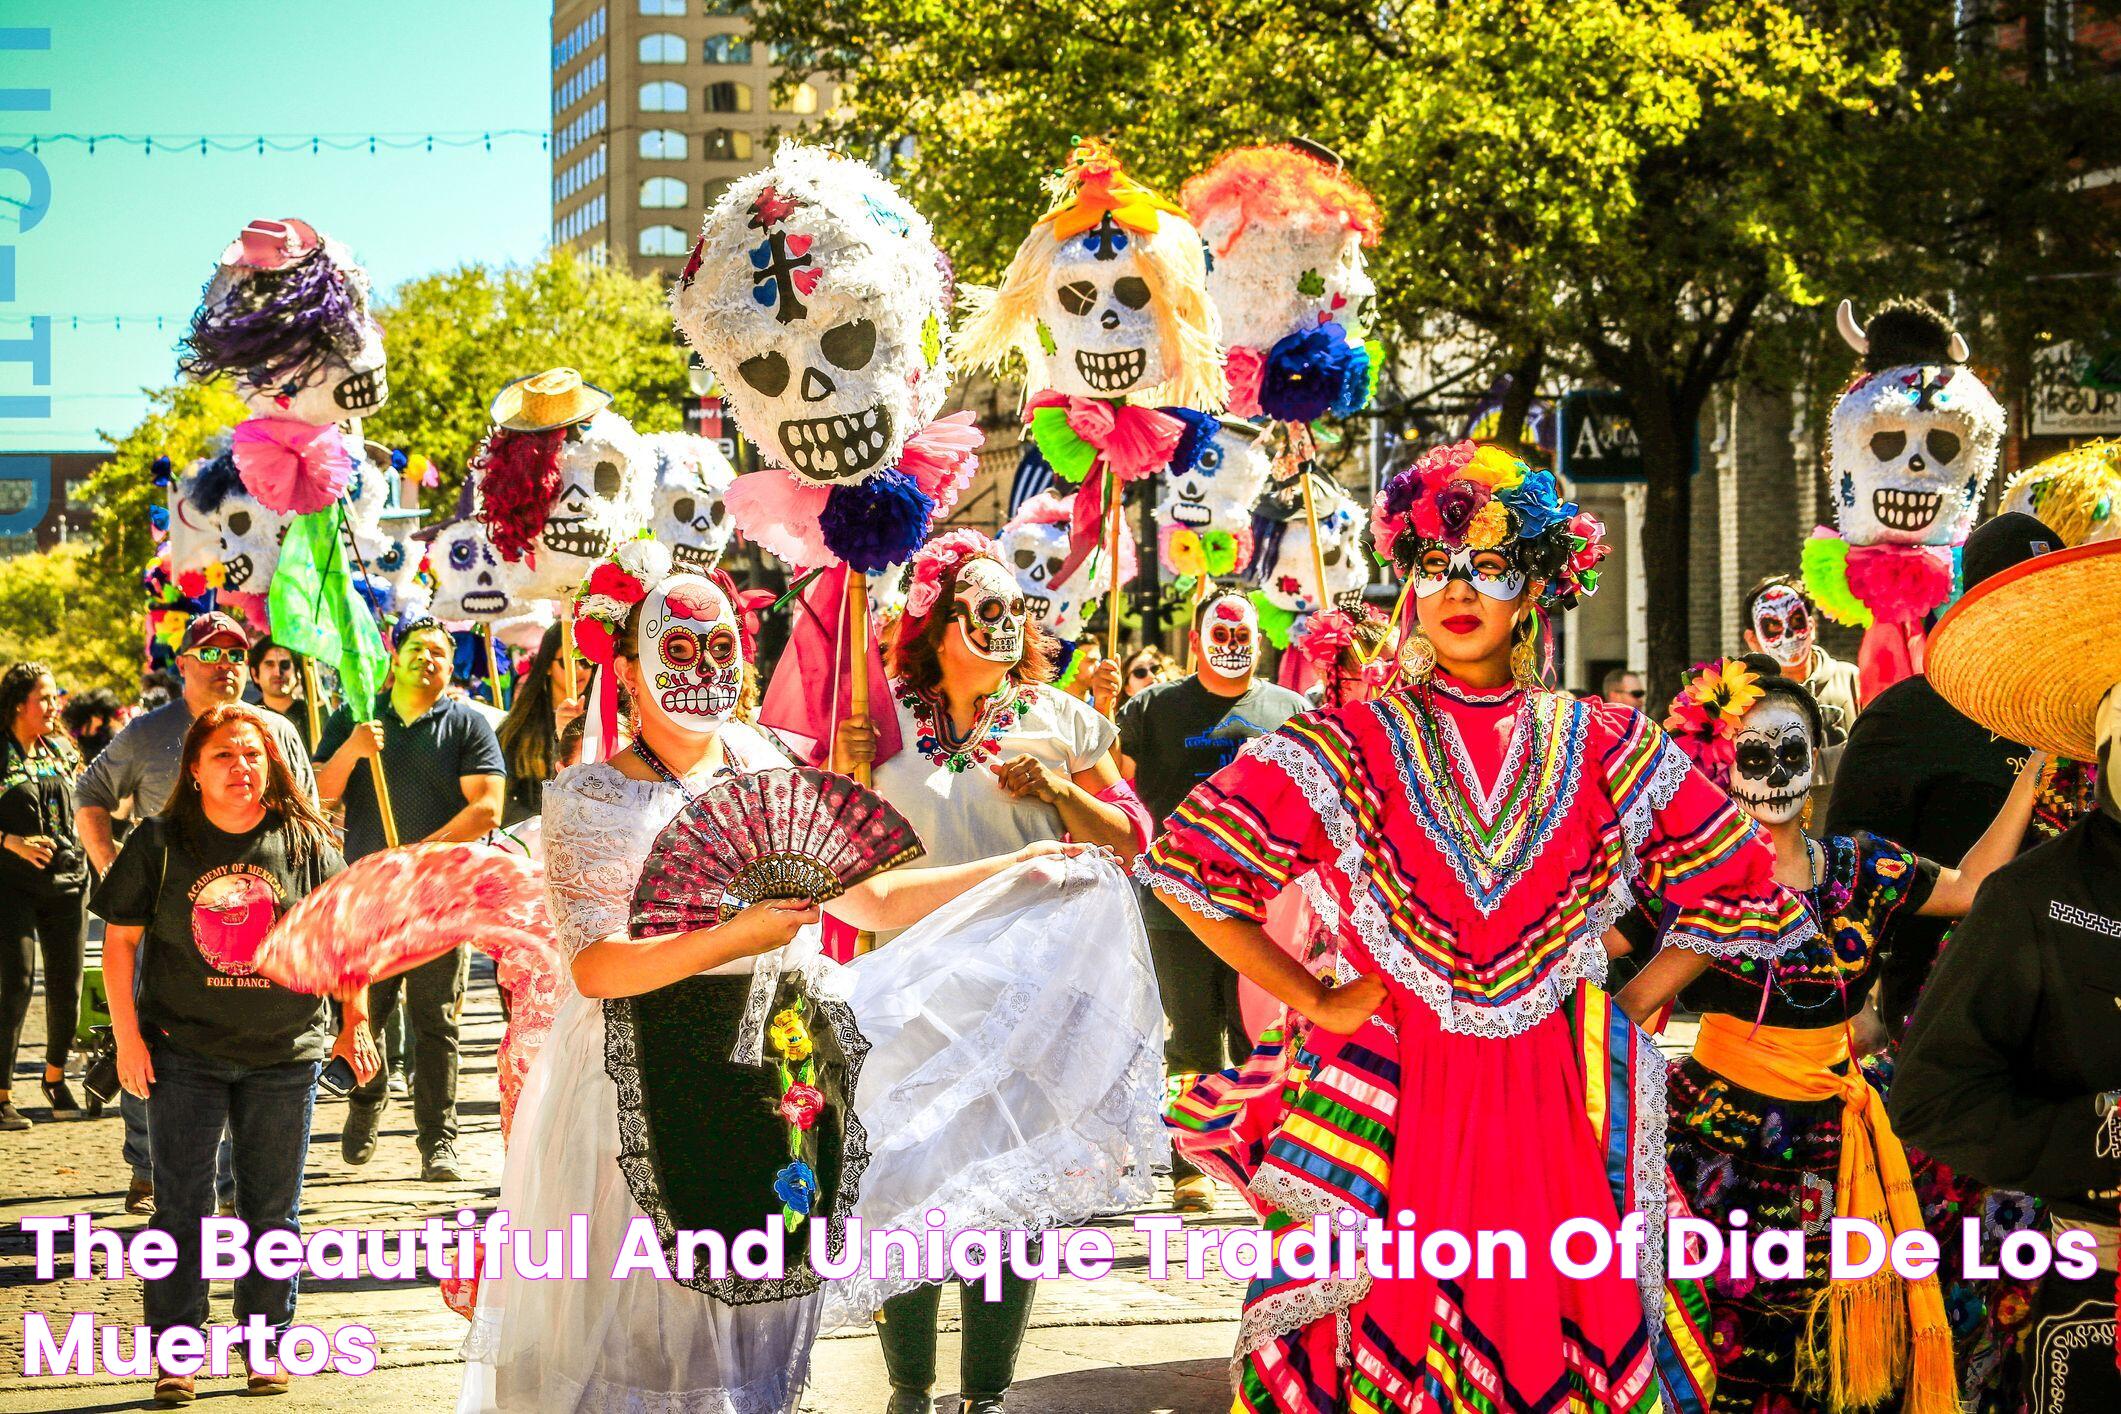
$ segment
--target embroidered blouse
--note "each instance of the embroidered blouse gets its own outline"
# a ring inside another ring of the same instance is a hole
[[[1674,908],[1667,941],[1714,955],[1771,957],[1815,931],[1797,896],[1775,883],[1767,836],[1635,710],[1538,690],[1473,690],[1438,673],[1427,685],[1347,708],[1307,714],[1248,744],[1237,760],[1193,791],[1137,867],[1147,884],[1207,916],[1263,920],[1266,905],[1287,883],[1314,869],[1342,920],[1356,972],[1377,972],[1420,997],[1452,1032],[1497,1037],[1519,1034],[1555,1011],[1581,979],[1605,980],[1604,932],[1632,903],[1638,883]]]

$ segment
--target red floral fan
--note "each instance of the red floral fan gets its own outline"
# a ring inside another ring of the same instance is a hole
[[[817,769],[788,767],[734,776],[699,794],[663,829],[651,849],[634,894],[631,931],[634,937],[656,937],[714,925],[729,913],[766,899],[808,898],[824,903],[876,873],[922,856],[924,848],[909,822],[885,800],[849,777]]]

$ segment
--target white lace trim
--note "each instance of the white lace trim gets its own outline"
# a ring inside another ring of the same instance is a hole
[[[1233,916],[1229,911],[1215,904],[1188,882],[1153,870],[1149,866],[1148,854],[1144,853],[1136,858],[1131,874],[1135,881],[1155,892],[1165,895],[1192,911],[1212,920],[1224,920]]]
[[[1666,1062],[1650,1037],[1638,1028],[1629,1027],[1637,1048],[1631,1141],[1631,1158],[1635,1176],[1634,1207],[1644,1218],[1644,1245],[1640,1248],[1637,1280],[1652,1341],[1661,1339],[1665,1297],[1664,1256],[1665,1239],[1667,1155]]]

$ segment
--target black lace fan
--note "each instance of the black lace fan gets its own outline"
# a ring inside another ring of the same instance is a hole
[[[883,798],[848,777],[817,769],[787,767],[734,776],[697,795],[658,835],[636,886],[630,929],[634,937],[656,937],[714,925],[728,914],[763,900],[797,898],[828,901],[876,873],[922,856],[925,850],[909,822]]]

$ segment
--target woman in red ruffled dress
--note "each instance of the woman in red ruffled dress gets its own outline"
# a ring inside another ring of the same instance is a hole
[[[1699,1289],[1663,1281],[1663,1063],[1633,1022],[1657,1010],[1714,955],[1774,956],[1812,929],[1798,900],[1772,880],[1773,855],[1757,827],[1640,713],[1537,687],[1535,609],[1564,609],[1595,585],[1603,528],[1558,498],[1552,477],[1495,446],[1438,447],[1386,483],[1372,512],[1374,539],[1412,580],[1416,625],[1402,654],[1406,683],[1374,701],[1307,715],[1256,742],[1185,801],[1139,867],[1142,877],[1177,903],[1205,945],[1313,1022],[1305,1079],[1249,1172],[1249,1195],[1272,1227],[1345,1212],[1417,1233],[1514,1230],[1525,1244],[1523,1277],[1400,1270],[1385,1278],[1301,1278],[1280,1267],[1250,1286],[1233,1374],[1239,1411],[1651,1410],[1703,1408],[1713,1373],[1701,1344]],[[1341,917],[1342,986],[1324,986],[1258,926],[1282,887],[1314,870]],[[1642,886],[1671,905],[1668,944],[1615,1002],[1603,992],[1606,932]],[[1616,1232],[1631,1213],[1644,1220],[1640,1271],[1563,1276],[1548,1255],[1552,1232],[1573,1218]]]

